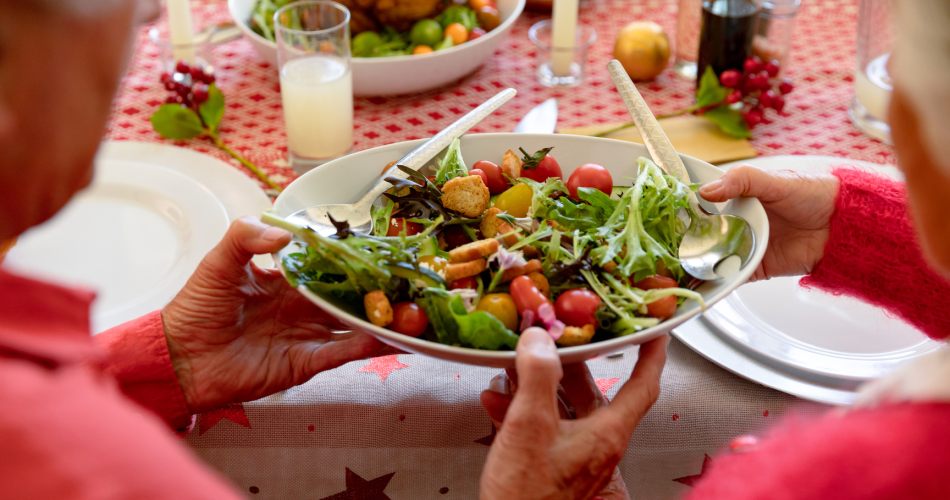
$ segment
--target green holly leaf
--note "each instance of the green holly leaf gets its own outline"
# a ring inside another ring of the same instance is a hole
[[[154,130],[160,134],[163,138],[172,139],[188,139],[196,137],[202,134],[204,130],[201,119],[193,109],[185,107],[179,104],[164,104],[149,118],[153,125]]]
[[[731,91],[731,89],[721,86],[718,78],[710,66],[707,66],[701,79],[697,92],[697,102],[696,106],[700,108],[718,104],[725,100]]]
[[[212,131],[216,132],[220,123],[223,118],[225,110],[225,102],[223,94],[214,83],[208,86],[208,99],[198,107],[200,114],[204,122]]]
[[[739,111],[732,109],[727,106],[720,106],[709,110],[701,115],[705,117],[717,125],[723,132],[734,137],[741,138],[752,138],[751,132],[745,120]]]

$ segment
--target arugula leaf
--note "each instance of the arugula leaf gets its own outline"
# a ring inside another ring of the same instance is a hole
[[[528,170],[537,168],[539,163],[554,147],[547,147],[549,148],[544,148],[531,155],[530,155],[522,148],[518,148],[524,156],[522,159],[522,169],[528,169]]]
[[[201,119],[193,109],[177,104],[163,104],[150,118],[154,128],[163,138],[172,139],[188,139],[196,137],[202,134],[204,130]]]
[[[460,141],[457,137],[449,146],[443,159],[438,161],[439,168],[436,177],[436,185],[443,185],[450,180],[459,177],[463,177],[468,175],[468,169],[463,160],[460,149]]]
[[[216,132],[225,113],[225,100],[223,94],[213,82],[208,88],[208,97],[206,101],[199,106],[199,113],[205,124],[210,130]]]
[[[391,216],[395,205],[392,199],[387,199],[387,202],[385,206],[373,206],[371,210],[372,211],[373,229],[373,234],[379,237],[383,237],[387,234]]]
[[[423,291],[422,297],[418,298],[416,302],[425,312],[431,325],[436,333],[439,342],[448,345],[459,345],[459,326],[455,319],[449,306],[449,298],[448,293],[441,293],[436,289],[428,288]]]
[[[731,89],[721,86],[718,78],[711,66],[707,66],[700,82],[697,92],[697,100],[696,107],[701,108],[718,104],[724,101],[731,91]]]
[[[702,115],[714,123],[725,133],[734,137],[741,138],[751,138],[752,135],[747,123],[739,111],[730,108],[726,106],[721,106],[716,108],[708,110]]]

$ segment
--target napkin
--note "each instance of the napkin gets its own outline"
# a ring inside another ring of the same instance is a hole
[[[720,131],[716,125],[704,118],[691,115],[660,119],[659,123],[677,152],[700,159],[712,164],[724,163],[742,159],[752,158],[758,155],[747,140],[730,136]],[[591,135],[620,126],[623,123],[614,123],[594,126],[560,129],[559,133],[575,135]],[[639,143],[643,143],[639,133],[635,127],[631,127],[609,134],[607,138]]]

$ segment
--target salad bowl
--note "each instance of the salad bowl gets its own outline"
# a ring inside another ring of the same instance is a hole
[[[479,160],[499,161],[505,150],[522,148],[532,151],[554,146],[551,154],[557,158],[566,179],[575,168],[587,163],[598,163],[609,170],[617,186],[630,186],[637,174],[637,157],[649,157],[648,149],[639,144],[592,137],[551,134],[521,134],[503,133],[467,135],[461,138],[461,154],[469,166]],[[274,203],[274,211],[283,218],[301,209],[320,204],[344,204],[356,201],[373,186],[385,165],[402,157],[424,141],[397,143],[360,152],[330,162],[303,175],[286,188]],[[384,342],[402,350],[466,364],[496,367],[510,367],[514,365],[515,353],[511,351],[493,351],[447,345],[408,336],[371,324],[359,308],[330,296],[318,294],[302,285],[297,289],[311,301],[350,327],[367,332]],[[562,347],[557,350],[563,363],[574,363],[619,351],[629,346],[644,343],[668,332],[675,327],[703,312],[700,304],[694,300],[686,300],[672,318],[632,334],[573,347]],[[756,246],[755,252],[742,268],[718,280],[704,282],[695,290],[702,295],[707,307],[712,306],[748,280],[764,256],[766,247],[764,243]],[[741,198],[724,204],[706,205],[706,209],[741,216],[748,222],[757,241],[767,242],[769,229],[765,211],[757,199]],[[705,183],[719,178],[724,171],[692,157],[680,155],[694,182]],[[282,273],[287,274],[282,262],[287,255],[300,251],[295,242],[273,255]]]
[[[524,8],[526,0],[496,0],[502,22],[498,27],[481,37],[458,46],[424,55],[366,58],[351,58],[354,94],[372,96],[416,93],[443,86],[474,72],[491,57],[511,30]],[[248,22],[257,0],[228,0],[229,11],[233,20],[262,58],[277,69],[277,44],[252,31]]]

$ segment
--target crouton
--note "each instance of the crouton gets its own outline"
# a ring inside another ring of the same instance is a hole
[[[502,163],[502,173],[513,179],[521,178],[522,163],[516,154],[509,149],[504,155]]]
[[[534,282],[534,283],[543,295],[550,298],[550,287],[549,283],[547,279],[544,275],[539,272],[531,272],[526,275]]]
[[[588,344],[595,333],[595,326],[589,324],[582,327],[567,326],[562,336],[556,340],[556,343],[564,347],[576,346]]]
[[[453,249],[449,253],[451,263],[459,263],[466,262],[491,255],[497,251],[500,245],[497,240],[489,239],[471,242]]]
[[[488,266],[486,259],[480,258],[472,261],[461,263],[450,263],[445,268],[445,281],[450,284],[454,281],[463,278],[474,276],[486,270]]]
[[[529,261],[523,266],[506,269],[501,277],[501,282],[507,282],[512,280],[517,277],[531,273],[540,271],[542,268],[541,261],[534,259]]]
[[[533,258],[538,256],[539,252],[535,246],[527,245],[521,248],[523,255],[527,258]]]
[[[614,261],[610,261],[605,264],[601,266],[606,272],[611,273],[618,267],[616,263]]]
[[[503,220],[498,218],[497,215],[502,213],[500,209],[493,207],[484,212],[482,216],[482,221],[480,225],[480,229],[483,237],[488,238],[493,238],[501,234],[507,234],[509,235],[504,238],[506,245],[511,246],[518,242],[519,238],[517,234],[508,234],[517,231],[515,228]]]
[[[385,327],[393,322],[393,310],[388,299],[382,291],[377,290],[364,295],[364,305],[366,314],[371,323],[377,326]]]
[[[445,183],[443,187],[442,205],[456,211],[469,218],[477,217],[489,207],[490,193],[479,175],[472,175],[465,177],[458,177]]]

